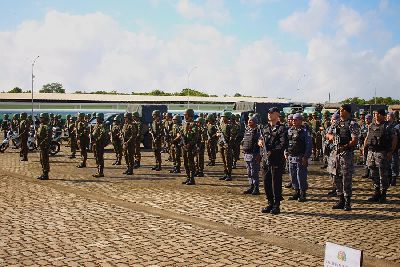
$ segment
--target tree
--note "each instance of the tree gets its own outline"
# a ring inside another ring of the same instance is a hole
[[[243,96],[239,93],[235,93],[234,96],[235,97],[241,97]]]
[[[12,90],[8,91],[8,93],[21,93],[24,91],[22,89],[18,87],[14,87]]]
[[[45,84],[39,92],[42,93],[65,93],[65,89],[63,87],[61,83],[52,83],[48,84]]]

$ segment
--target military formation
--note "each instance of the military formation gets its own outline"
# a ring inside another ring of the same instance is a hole
[[[183,117],[154,110],[152,114],[152,123],[147,126],[151,137],[154,156],[154,165],[151,170],[158,172],[163,168],[162,153],[168,153],[168,160],[172,165],[171,174],[184,172],[186,176],[181,184],[188,185],[196,185],[196,178],[205,176],[207,166],[215,166],[218,156],[223,165],[223,173],[218,180],[232,181],[232,174],[241,158],[245,162],[249,186],[243,193],[247,195],[260,195],[260,174],[262,178],[267,205],[261,209],[262,213],[279,214],[282,200],[282,187],[292,188],[293,192],[288,201],[307,202],[308,178],[309,161],[320,161],[331,182],[331,189],[327,196],[337,197],[337,201],[331,208],[351,211],[351,204],[354,169],[356,163],[364,165],[363,178],[371,180],[372,193],[368,201],[373,202],[386,203],[388,187],[396,185],[396,180],[399,173],[399,143],[400,133],[399,114],[379,109],[372,114],[358,113],[352,114],[350,105],[343,104],[335,114],[326,112],[322,115],[316,112],[309,116],[299,113],[286,115],[275,107],[270,109],[266,119],[257,114],[250,114],[246,117],[236,116],[229,112],[218,114],[199,114],[196,119],[193,109],[184,110]],[[1,128],[5,138],[9,130],[17,132],[21,141],[20,152],[21,161],[28,161],[27,139],[32,125],[36,131],[37,146],[40,152],[40,161],[43,173],[37,179],[48,180],[50,171],[49,152],[53,127],[62,128],[67,133],[70,152],[69,158],[74,159],[79,149],[80,161],[76,168],[83,168],[87,167],[88,151],[92,151],[97,169],[93,177],[100,178],[105,176],[104,154],[106,146],[111,142],[115,155],[114,165],[126,165],[125,175],[134,175],[134,169],[141,168],[141,154],[140,145],[144,138],[145,131],[138,112],[131,113],[127,112],[114,117],[112,125],[105,123],[103,113],[68,115],[65,124],[61,124],[61,116],[47,113],[41,113],[37,122],[25,113],[17,114],[10,119],[6,113],[3,117]],[[283,176],[286,171],[290,181],[283,186]],[[88,123],[93,117],[96,123]],[[262,124],[263,118],[268,123]],[[207,164],[205,160],[206,153],[208,158]]]

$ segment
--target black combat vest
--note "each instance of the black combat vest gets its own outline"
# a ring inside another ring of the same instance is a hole
[[[391,142],[388,131],[388,123],[386,122],[382,122],[382,123],[378,125],[375,122],[370,125],[369,129],[369,133],[367,139],[367,143],[370,150],[377,151],[385,151],[389,150],[391,146]]]
[[[288,151],[291,157],[292,156],[297,156],[304,155],[306,147],[306,141],[304,137],[305,133],[305,129],[299,128],[301,129],[298,129],[294,127],[293,127],[288,130],[288,142],[289,140]]]
[[[247,127],[244,133],[243,142],[243,150],[248,153],[253,152],[254,149],[257,144],[256,134],[255,134],[258,129],[257,128],[251,129],[253,128]]]
[[[349,143],[352,139],[350,129],[350,125],[351,121],[349,120],[345,120],[347,121],[339,121],[338,125],[336,126],[337,131],[336,134],[338,135],[339,139],[339,145],[345,145]]]

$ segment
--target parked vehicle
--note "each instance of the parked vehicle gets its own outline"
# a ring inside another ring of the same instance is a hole
[[[11,129],[7,132],[7,136],[3,141],[0,146],[0,152],[3,153],[11,144],[13,147],[14,148],[19,148],[21,144],[20,141],[19,135],[17,132],[13,132]]]

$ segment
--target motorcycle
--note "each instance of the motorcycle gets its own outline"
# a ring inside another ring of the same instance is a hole
[[[62,131],[60,127],[53,127],[52,130],[52,138],[50,144],[50,149],[49,153],[53,156],[57,154],[60,150],[61,139],[62,135]]]
[[[20,137],[19,139],[19,135],[17,132],[13,132],[11,129],[7,132],[7,136],[3,141],[0,146],[0,152],[3,153],[4,153],[6,149],[10,146],[10,142],[11,142],[14,148],[19,148],[21,144]]]
[[[36,133],[35,128],[32,124],[30,127],[29,137],[28,135],[28,141],[27,143],[29,151],[32,151],[37,150],[36,139]]]

